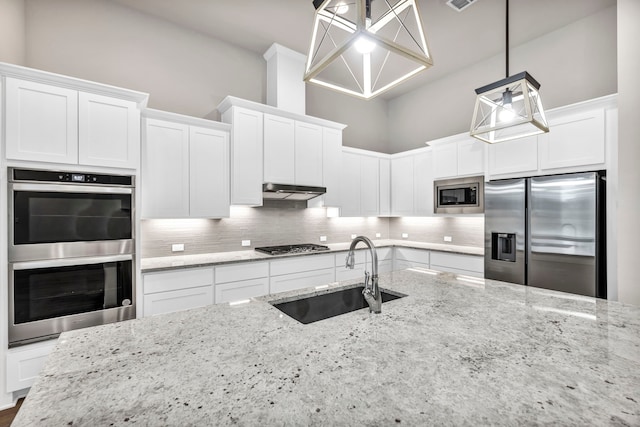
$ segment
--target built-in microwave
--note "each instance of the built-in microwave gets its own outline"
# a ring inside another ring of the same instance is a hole
[[[434,181],[434,212],[437,214],[459,214],[484,213],[484,176],[475,176],[471,177],[458,178]]]

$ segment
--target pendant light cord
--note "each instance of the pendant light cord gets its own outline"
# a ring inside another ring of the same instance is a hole
[[[506,42],[506,76],[504,77],[508,78],[509,76],[509,0],[506,0],[506,38],[505,36]]]

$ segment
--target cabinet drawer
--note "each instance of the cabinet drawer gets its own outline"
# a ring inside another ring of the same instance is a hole
[[[215,272],[215,284],[246,280],[267,277],[269,274],[269,269],[268,262],[264,261],[262,262],[250,262],[216,267]]]
[[[144,295],[144,317],[148,316],[179,311],[194,308],[201,307],[213,304],[213,285],[192,288]]]
[[[270,293],[275,293],[287,291],[309,287],[331,283],[335,281],[335,270],[333,266],[332,267],[319,270],[296,273],[272,277],[270,279]]]
[[[267,277],[234,282],[215,285],[215,304],[232,302],[247,299],[254,297],[265,295],[269,293],[269,281]]]
[[[484,257],[480,256],[460,254],[448,253],[433,251],[431,254],[431,268],[438,270],[457,272],[471,272],[484,273]]]
[[[426,264],[428,269],[428,267],[430,260],[430,254],[428,250],[424,250],[408,248],[398,247],[396,250],[396,260],[402,260],[411,261],[419,263]]]
[[[184,269],[176,271],[169,271],[143,274],[144,294],[148,294],[185,289],[208,285],[213,285],[213,267],[206,267],[208,268]]]
[[[354,255],[355,259],[355,263],[356,265],[365,263],[369,258],[368,252],[363,249],[360,249],[355,251]],[[335,267],[344,267],[345,265],[348,252],[341,252],[336,254],[335,255]]]
[[[356,264],[354,269],[349,269],[343,266],[336,267],[336,281],[341,281],[359,279],[364,280],[365,263],[360,264]],[[370,264],[365,264],[370,266],[367,271],[371,272]]]
[[[404,260],[396,260],[394,264],[394,270],[402,270],[410,268],[418,267],[420,268],[429,269],[429,264],[412,261]]]
[[[39,375],[45,363],[48,356],[56,345],[57,340],[50,340],[43,342],[24,346],[14,349],[9,349],[6,354],[6,391],[9,393],[31,387]]]
[[[302,272],[330,268],[334,268],[334,255],[312,255],[310,256],[293,257],[283,260],[271,261],[271,276],[276,276],[286,274]]]

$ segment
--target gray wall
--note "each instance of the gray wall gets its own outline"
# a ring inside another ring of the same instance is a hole
[[[0,61],[20,65],[24,65],[25,59],[25,5],[24,0],[0,0]]]
[[[510,74],[527,70],[541,83],[541,94],[545,110],[617,92],[616,79],[616,7],[611,7],[567,26],[526,43],[510,49]],[[475,99],[474,89],[504,78],[505,57],[504,53],[464,69],[414,91],[389,101],[390,152],[399,152],[423,146],[426,141],[469,131]]]
[[[618,206],[617,219],[618,237],[617,244],[618,266],[618,295],[619,301],[640,306],[640,282],[638,278],[638,247],[640,240],[640,224],[638,220],[640,213],[640,169],[637,165],[640,161],[640,120],[640,87],[637,80],[640,75],[640,52],[638,48],[640,37],[640,0],[618,0],[618,85],[619,91],[618,104],[619,108],[618,145]]]

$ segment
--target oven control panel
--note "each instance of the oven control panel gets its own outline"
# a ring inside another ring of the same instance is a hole
[[[23,182],[28,181],[47,182],[54,183],[56,182],[107,185],[128,186],[133,186],[133,176],[115,175],[95,174],[75,172],[17,169],[11,169],[11,173],[10,179],[14,182]]]

